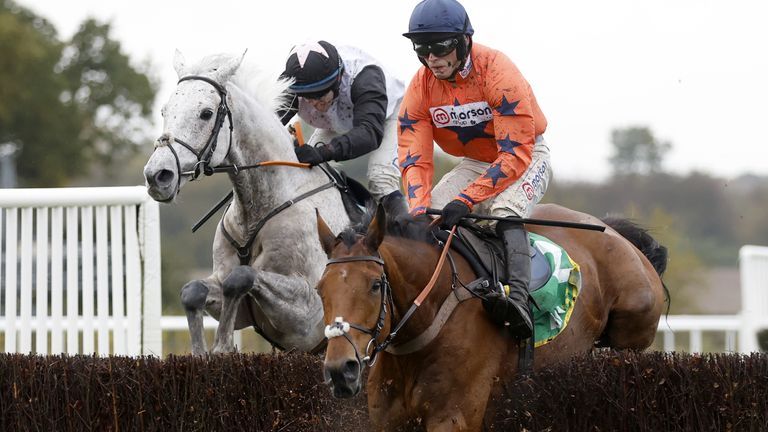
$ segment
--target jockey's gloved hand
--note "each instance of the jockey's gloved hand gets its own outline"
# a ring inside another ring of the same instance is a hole
[[[294,149],[299,162],[307,163],[311,166],[315,166],[332,159],[332,153],[326,145],[320,145],[316,147],[309,145],[303,145],[301,146],[296,146]]]
[[[450,229],[460,221],[462,217],[463,217],[470,213],[470,208],[463,202],[459,200],[453,200],[443,207],[441,218],[441,228],[446,229]]]

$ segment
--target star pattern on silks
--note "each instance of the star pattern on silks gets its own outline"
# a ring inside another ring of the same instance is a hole
[[[403,161],[400,165],[400,168],[404,170],[405,169],[413,165],[419,160],[421,156],[419,155],[412,156],[410,151],[409,149],[408,153]]]
[[[484,132],[484,130],[489,122],[487,121],[483,122],[480,122],[474,125],[464,127],[456,126],[450,126],[445,128],[456,133],[459,140],[464,146],[471,141],[476,138],[493,138],[493,135],[488,134]]]
[[[501,106],[494,108],[498,113],[503,116],[514,116],[518,114],[514,111],[520,102],[520,100],[515,101],[511,102],[508,101],[505,95],[504,95],[501,102]]]
[[[409,183],[408,188],[408,197],[411,198],[416,198],[416,196],[415,191],[423,186],[419,184],[417,185],[413,185]]]
[[[400,133],[402,134],[406,129],[410,129],[411,131],[415,132],[413,125],[419,121],[417,120],[413,120],[408,117],[408,113],[406,108],[403,117],[398,117],[399,124],[400,126]]]
[[[301,67],[304,67],[306,60],[311,52],[315,52],[329,59],[329,56],[325,49],[322,45],[315,41],[298,45],[293,47],[289,55],[289,56],[295,53]]]
[[[503,173],[501,167],[501,163],[498,163],[489,167],[486,171],[484,178],[491,178],[494,188],[499,179],[509,177]]]
[[[501,140],[496,140],[501,150],[502,151],[507,153],[516,154],[514,149],[522,144],[513,140],[509,139],[509,133],[505,138]]]

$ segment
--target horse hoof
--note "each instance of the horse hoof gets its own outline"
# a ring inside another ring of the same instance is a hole
[[[212,349],[212,353],[215,354],[222,354],[235,353],[236,349],[234,345],[224,345],[222,346],[217,346]]]

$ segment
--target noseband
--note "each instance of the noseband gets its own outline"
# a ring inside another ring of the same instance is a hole
[[[172,140],[183,146],[196,156],[198,161],[192,171],[181,172],[180,161],[176,152],[170,142],[166,139],[160,138],[157,143],[161,146],[166,146],[170,149],[176,160],[178,176],[177,189],[180,187],[180,180],[182,175],[190,175],[193,181],[198,178],[201,174],[210,175],[214,174],[214,169],[210,165],[211,158],[216,149],[217,145],[218,135],[223,125],[224,119],[227,118],[229,122],[229,146],[227,152],[228,155],[232,144],[233,123],[231,112],[226,102],[227,93],[226,89],[213,79],[204,76],[194,75],[190,75],[180,78],[178,83],[188,80],[197,80],[206,82],[213,86],[217,91],[221,99],[217,109],[215,122],[210,135],[204,147],[198,152],[192,146],[176,137]]]
[[[387,312],[387,306],[389,303],[391,309],[394,310],[391,288],[387,278],[386,273],[382,270],[380,293],[381,291],[381,300],[379,316],[374,326],[369,329],[362,326],[344,321],[343,317],[337,317],[333,324],[327,325],[325,329],[325,336],[329,339],[336,337],[343,336],[352,346],[355,351],[356,358],[361,367],[363,363],[370,367],[375,364],[377,354],[388,346],[391,341],[391,333],[382,344],[377,344],[376,340],[379,337],[384,326]],[[364,354],[362,358],[356,346],[348,336],[349,329],[352,328],[369,335],[371,338],[366,346]],[[385,263],[380,257],[372,256],[349,256],[351,257],[333,258],[328,261],[327,266],[333,264],[364,261],[374,262],[384,267]]]

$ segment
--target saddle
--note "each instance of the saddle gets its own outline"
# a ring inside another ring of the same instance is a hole
[[[509,277],[505,263],[505,249],[501,240],[497,236],[494,231],[469,222],[464,220],[457,228],[454,240],[451,244],[452,249],[463,256],[471,266],[478,277],[491,282],[487,284],[470,284],[476,286],[471,290],[482,297],[485,303],[486,295],[504,285],[504,281],[508,281]],[[533,293],[547,285],[554,271],[550,266],[547,258],[529,243],[529,254],[531,258],[531,277],[528,289],[529,293]],[[531,337],[524,340],[518,341],[518,367],[521,372],[528,373],[532,369],[535,343],[535,337]],[[446,231],[438,231],[436,236],[445,243],[450,233]],[[537,307],[541,312],[541,308],[537,303]]]
[[[506,271],[504,246],[493,230],[465,221],[457,228],[456,235],[450,247],[465,258],[479,278],[485,278],[491,281],[502,283],[509,279]],[[553,272],[546,257],[533,247],[529,245],[529,254],[531,258],[531,277],[528,289],[532,293],[544,286],[549,280]],[[449,231],[438,231],[436,234],[439,240],[443,242],[447,241]]]
[[[338,170],[327,163],[319,165],[336,184],[336,187],[340,193],[344,207],[352,223],[357,224],[361,223],[364,214],[367,206],[375,201],[372,196],[365,186],[356,180],[347,176],[344,171]]]

